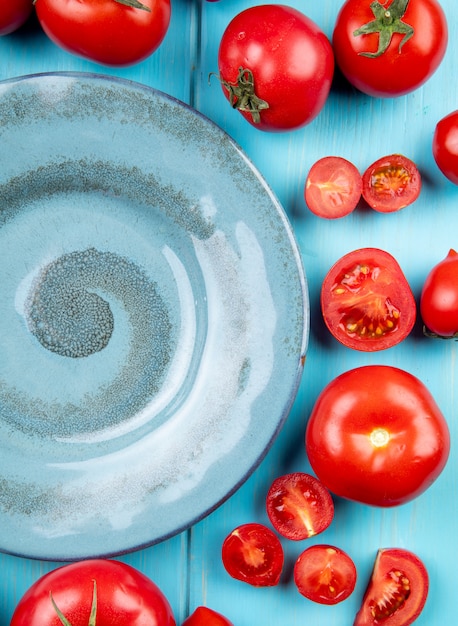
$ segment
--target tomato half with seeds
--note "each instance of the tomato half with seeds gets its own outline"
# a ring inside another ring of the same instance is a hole
[[[370,207],[376,211],[383,213],[393,213],[415,202],[419,196],[421,189],[421,175],[415,163],[410,159],[400,154],[391,154],[377,160],[366,169],[362,177],[362,196]]]
[[[357,578],[357,572],[354,562],[348,554],[339,548],[328,545],[313,545],[302,552],[295,563],[294,572],[294,580],[299,592],[307,598],[317,603],[328,605],[338,604],[350,596],[354,590]]]
[[[335,338],[346,347],[356,350],[370,352],[387,349],[399,343],[406,338],[413,328],[416,317],[416,302],[409,284],[401,268],[395,258],[388,252],[375,248],[363,248],[351,252],[340,258],[330,269],[324,279],[321,290],[321,309],[326,326]]]
[[[334,504],[329,490],[314,476],[301,472],[282,475],[274,480],[268,491],[266,499],[266,508],[268,516],[274,528],[285,538],[293,540],[303,540],[323,532],[332,522],[334,515]]]
[[[458,255],[455,250],[451,249],[445,258],[432,268],[426,279],[422,289],[420,301],[420,311],[425,327],[425,334],[429,336],[436,336],[442,338],[451,338],[458,339]]]
[[[221,614],[205,606],[198,606],[195,610],[189,617],[184,620],[182,626],[233,626],[233,623]]]
[[[307,175],[304,192],[305,201],[310,211],[319,217],[327,219],[335,219],[343,217],[351,213],[356,207],[361,198],[362,188],[362,177],[355,165],[343,157],[337,156],[328,156],[320,159],[313,164]]]
[[[408,550],[399,548],[385,548],[378,551],[370,580],[363,599],[361,607],[354,621],[354,626],[373,626],[381,624],[388,626],[408,626],[416,620],[422,611],[427,599],[429,587],[429,579],[427,570],[424,564],[418,556]]]
[[[279,582],[284,562],[284,554],[282,545],[276,534],[263,524],[255,523],[247,523],[236,527],[224,540],[222,548],[222,562],[229,575],[236,579],[258,587],[276,586]]]
[[[404,370],[386,365],[367,365],[344,372],[328,383],[318,396],[307,423],[305,438],[306,453],[316,477],[335,495],[351,500],[375,506],[388,507],[399,505],[418,497],[439,477],[447,462],[450,450],[450,434],[445,418],[429,390],[419,379]]]

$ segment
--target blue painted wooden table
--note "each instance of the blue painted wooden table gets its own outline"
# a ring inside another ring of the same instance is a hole
[[[358,607],[378,548],[399,546],[415,551],[424,561],[430,573],[430,593],[426,607],[417,624],[432,626],[454,623],[456,617],[455,576],[458,541],[456,532],[457,420],[456,342],[431,341],[422,336],[420,322],[403,344],[378,354],[356,353],[339,345],[326,333],[319,311],[319,288],[326,271],[339,256],[358,247],[373,246],[386,249],[398,259],[418,299],[427,271],[458,244],[458,190],[441,175],[432,158],[431,143],[436,120],[458,107],[458,83],[455,77],[458,54],[458,9],[454,0],[442,0],[450,28],[448,52],[436,75],[419,90],[402,98],[381,100],[367,97],[344,85],[335,86],[321,115],[307,127],[292,133],[270,135],[252,128],[227,104],[216,81],[208,83],[209,72],[215,71],[219,39],[230,19],[253,1],[223,0],[212,4],[195,0],[172,0],[173,14],[170,29],[160,49],[146,61],[127,69],[109,69],[77,58],[56,48],[33,22],[16,33],[0,39],[0,79],[51,71],[85,71],[123,77],[157,88],[195,107],[230,134],[256,165],[282,203],[294,229],[307,275],[311,309],[311,334],[305,370],[296,401],[284,427],[263,462],[245,484],[229,500],[196,526],[161,544],[120,557],[148,574],[167,594],[179,625],[196,606],[204,604],[223,613],[237,626],[298,626],[304,624],[339,626],[351,624]],[[306,421],[320,389],[335,376],[349,368],[370,363],[392,364],[412,372],[427,384],[449,422],[452,440],[451,456],[443,474],[425,494],[410,504],[385,511],[337,500],[335,520],[328,530],[308,543],[324,542],[340,546],[352,556],[360,573],[354,595],[335,608],[315,605],[299,595],[292,582],[292,567],[298,554],[306,547],[306,542],[284,543],[287,565],[281,582],[277,588],[255,589],[228,577],[219,558],[223,539],[237,524],[253,521],[267,522],[263,499],[273,477],[288,471],[310,471],[303,444]],[[304,204],[303,187],[306,174],[316,158],[331,154],[345,156],[362,170],[380,156],[400,151],[417,162],[424,177],[422,194],[416,204],[390,216],[358,210],[343,220],[331,222],[313,217]],[[0,554],[0,626],[7,626],[16,603],[29,585],[58,564]],[[330,36],[341,0],[305,2],[291,0],[290,4],[304,11]]]

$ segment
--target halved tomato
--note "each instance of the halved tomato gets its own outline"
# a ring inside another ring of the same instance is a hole
[[[329,490],[314,476],[300,472],[295,472],[278,477],[273,481],[266,498],[266,507],[268,516],[275,529],[285,538],[293,540],[302,540],[323,532],[330,524],[334,516],[334,504]]]
[[[369,206],[378,212],[387,213],[395,212],[413,203],[419,196],[421,189],[421,176],[415,163],[403,155],[393,154],[378,159],[367,168],[362,177],[362,195]]]
[[[382,350],[398,344],[412,331],[416,317],[416,302],[409,284],[397,261],[389,252],[376,248],[362,248],[351,252],[340,258],[330,269],[323,282],[321,292],[321,309],[326,326],[336,339],[349,348],[368,352]]]
[[[349,555],[339,548],[328,545],[314,545],[303,551],[295,563],[294,572],[294,579],[298,590],[302,595],[315,602],[327,605],[334,605],[344,600],[351,595],[355,587],[357,576],[355,564]]]
[[[306,179],[304,194],[306,203],[311,212],[320,217],[327,219],[335,219],[343,217],[351,213],[356,207],[361,198],[362,188],[362,177],[355,165],[342,157],[336,156],[328,156],[320,159],[313,164]]]
[[[391,548],[389,549],[380,549],[377,554],[371,577],[363,599],[361,607],[354,621],[354,626],[368,626],[382,624],[389,626],[408,626],[414,622],[422,611],[427,599],[429,584],[428,574],[425,566],[418,556],[407,550],[399,548]]]
[[[275,586],[279,581],[283,567],[284,559],[283,548],[279,539],[272,530],[262,524],[256,523],[247,523],[236,527],[224,540],[222,548],[222,562],[229,575],[236,579],[257,587]]]

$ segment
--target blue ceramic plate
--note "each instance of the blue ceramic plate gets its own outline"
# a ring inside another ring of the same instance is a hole
[[[163,94],[137,84],[101,76],[57,73],[25,77],[0,83],[0,243],[2,274],[0,289],[0,550],[39,559],[66,560],[117,554],[158,542],[183,530],[213,510],[239,487],[263,458],[289,411],[301,376],[309,329],[307,286],[298,250],[283,210],[256,169],[222,130],[187,106]]]

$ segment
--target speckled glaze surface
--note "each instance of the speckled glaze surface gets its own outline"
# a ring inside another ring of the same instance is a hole
[[[164,94],[131,82],[97,75],[56,73],[31,76],[0,83],[0,239],[2,274],[0,286],[0,331],[4,345],[0,357],[0,550],[27,557],[60,560],[117,554],[157,542],[184,529],[214,509],[244,482],[265,455],[286,417],[297,390],[308,340],[309,316],[307,285],[298,250],[283,210],[254,166],[223,131],[186,105]]]

